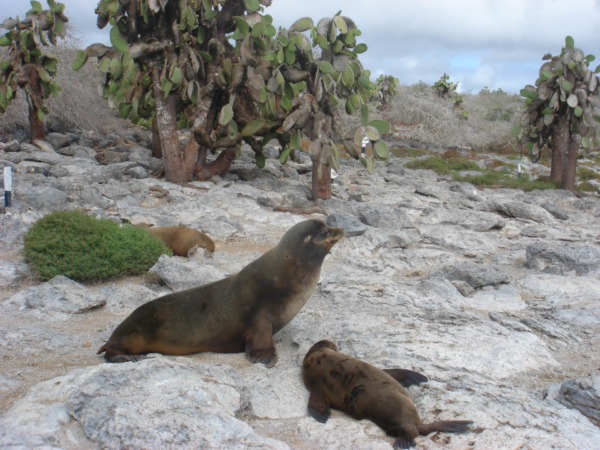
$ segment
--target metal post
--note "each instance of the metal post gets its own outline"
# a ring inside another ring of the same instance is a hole
[[[11,167],[4,167],[3,173],[4,175],[4,181],[5,199],[4,204],[6,209],[7,208],[12,206],[11,200],[12,202],[12,176]]]

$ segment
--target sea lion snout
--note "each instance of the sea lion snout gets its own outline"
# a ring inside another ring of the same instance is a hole
[[[329,249],[330,249],[338,242],[342,239],[344,235],[344,231],[340,228],[336,228],[325,226],[327,231],[324,236],[321,242]]]

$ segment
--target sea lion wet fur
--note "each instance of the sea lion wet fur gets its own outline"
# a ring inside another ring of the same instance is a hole
[[[136,226],[146,229],[150,233],[160,238],[165,244],[165,245],[173,250],[174,255],[179,256],[187,257],[192,249],[199,247],[205,248],[209,254],[215,251],[215,244],[213,240],[205,234],[200,231],[190,228],[182,226],[152,227],[145,223],[141,223]]]
[[[363,361],[338,352],[336,345],[330,341],[323,340],[313,345],[303,360],[302,375],[304,383],[310,392],[308,411],[319,422],[325,423],[330,415],[330,407],[338,409],[359,420],[368,419],[375,423],[390,435],[396,438],[394,449],[415,447],[414,437],[436,431],[443,431],[461,433],[468,432],[471,421],[441,421],[428,424],[423,423],[407,390],[403,387],[428,381],[424,375],[406,369],[392,369],[382,370]]]
[[[140,359],[137,355],[155,352],[164,354],[181,355],[204,351],[225,352],[245,352],[247,359],[252,362],[261,362],[272,368],[277,359],[272,336],[291,321],[309,299],[317,284],[324,258],[343,235],[342,229],[328,227],[321,220],[307,220],[294,226],[285,233],[278,245],[245,267],[238,273],[227,278],[205,285],[160,297],[139,307],[116,328],[105,345],[97,353],[105,352],[105,359],[110,362],[134,361]]]

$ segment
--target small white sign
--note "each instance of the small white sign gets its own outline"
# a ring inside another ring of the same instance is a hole
[[[12,191],[12,174],[11,167],[4,167],[3,173],[4,175],[4,190],[7,191]]]
[[[337,178],[338,174],[332,167],[331,169],[331,179],[333,179]]]

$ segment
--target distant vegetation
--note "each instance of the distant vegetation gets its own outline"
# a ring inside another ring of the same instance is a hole
[[[34,224],[24,237],[26,259],[40,278],[45,281],[61,274],[76,281],[96,281],[115,278],[126,275],[138,275],[144,273],[155,264],[161,254],[173,255],[171,250],[159,239],[141,228],[130,226],[121,226],[109,219],[97,219],[78,211],[56,211],[43,217]]]

